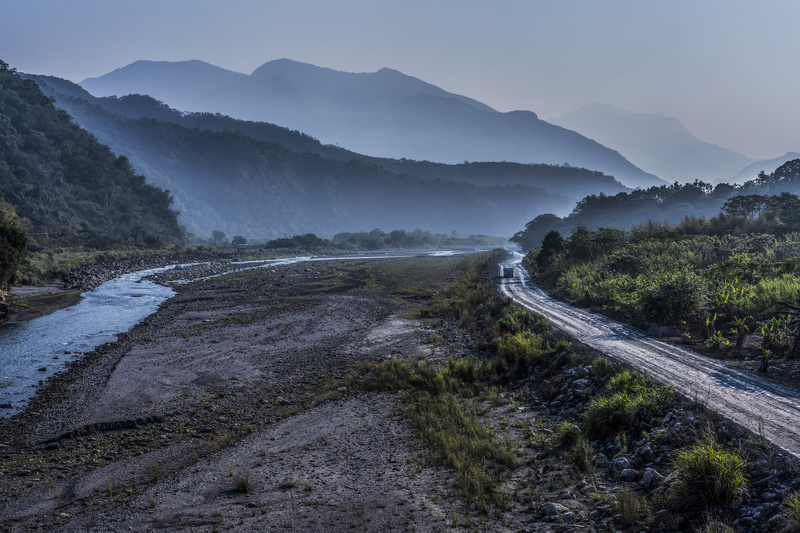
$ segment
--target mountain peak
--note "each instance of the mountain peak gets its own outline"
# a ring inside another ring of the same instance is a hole
[[[568,113],[552,122],[578,132],[625,155],[635,165],[668,181],[684,183],[699,179],[706,182],[727,178],[740,170],[752,161],[742,154],[730,151],[713,144],[701,141],[676,118],[667,116],[663,112],[649,113],[637,113],[605,103],[594,103]]]

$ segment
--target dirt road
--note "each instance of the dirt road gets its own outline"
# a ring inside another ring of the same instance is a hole
[[[608,318],[558,302],[533,285],[528,274],[520,264],[522,256],[517,254],[501,266],[515,266],[515,278],[502,280],[501,291],[530,310],[546,314],[555,326],[585,344],[618,360],[623,361],[667,384],[673,385],[676,390],[716,410],[736,423],[759,432],[759,423],[763,420],[763,433],[770,441],[793,454],[800,455],[800,394],[763,380],[756,373],[732,368],[687,349],[661,342],[643,334],[638,330]]]

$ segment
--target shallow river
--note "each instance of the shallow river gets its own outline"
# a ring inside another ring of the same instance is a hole
[[[175,293],[170,287],[157,284],[143,278],[175,267],[171,266],[126,274],[102,284],[94,290],[84,293],[82,301],[76,305],[28,322],[0,327],[0,403],[13,402],[14,408],[0,408],[0,419],[10,416],[20,410],[34,395],[40,382],[65,368],[67,363],[105,343],[115,341],[118,334],[127,331],[156,310],[160,304]],[[433,250],[358,254],[342,257],[299,257],[265,261],[240,261],[238,271],[310,261],[371,259],[417,255],[453,255],[452,251]]]
[[[174,294],[172,289],[141,278],[171,268],[167,267],[126,274],[103,284],[94,290],[84,293],[82,301],[76,305],[28,322],[6,325],[0,329],[0,403],[13,402],[16,408],[0,410],[0,417],[9,416],[18,410],[34,395],[38,382],[65,368],[66,363],[104,343],[115,341],[116,335],[129,329],[156,310],[159,304]]]

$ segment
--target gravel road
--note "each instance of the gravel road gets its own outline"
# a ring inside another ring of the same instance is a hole
[[[763,420],[763,433],[771,442],[795,455],[800,455],[800,395],[796,392],[768,382],[754,372],[732,368],[687,349],[661,342],[645,335],[639,330],[603,316],[579,309],[555,300],[533,284],[527,272],[521,265],[522,256],[516,253],[514,258],[501,265],[515,267],[515,278],[502,280],[501,291],[528,309],[548,315],[554,326],[587,345],[618,360],[623,361],[667,384],[673,385],[676,390],[729,418],[736,423],[755,431],[759,431],[759,423]]]

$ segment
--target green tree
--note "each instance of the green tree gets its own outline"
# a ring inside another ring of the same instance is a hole
[[[27,238],[23,231],[25,220],[18,217],[13,207],[6,203],[0,203],[0,297],[4,298],[4,294],[10,282],[15,278],[18,267],[24,253],[27,242]]]
[[[245,246],[249,243],[248,242],[246,238],[240,235],[237,235],[232,238],[231,244],[236,247],[241,247]]]
[[[222,244],[227,242],[227,237],[224,231],[218,230],[214,230],[212,234],[212,239],[215,244]]]

